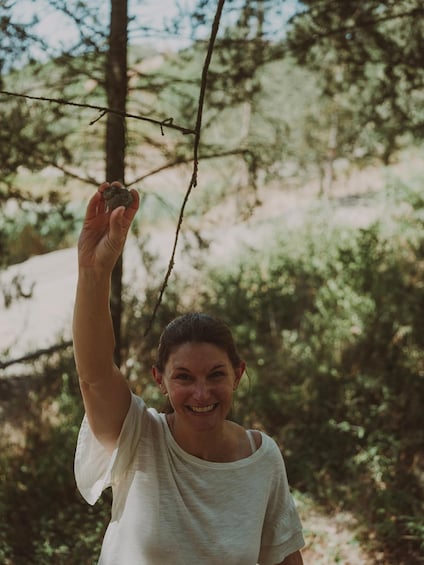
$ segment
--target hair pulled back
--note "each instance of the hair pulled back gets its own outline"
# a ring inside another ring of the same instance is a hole
[[[231,363],[234,368],[239,367],[242,361],[237,350],[231,330],[225,322],[208,314],[196,312],[184,314],[176,318],[167,325],[163,331],[160,338],[157,353],[156,367],[160,372],[164,371],[167,362],[170,356],[177,347],[186,343],[207,343],[212,344],[226,352]]]

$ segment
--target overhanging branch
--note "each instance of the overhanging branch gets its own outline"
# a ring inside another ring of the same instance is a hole
[[[28,94],[0,90],[1,95],[16,97],[31,100],[39,101],[75,107],[95,110],[99,112],[100,116],[91,123],[94,123],[107,114],[115,114],[125,118],[130,118],[147,122],[158,125],[163,133],[163,128],[167,128],[176,130],[186,135],[189,134],[196,134],[196,130],[177,125],[173,123],[173,118],[166,118],[165,120],[161,120],[124,112],[111,108],[95,105],[75,102],[62,98],[54,98],[39,96],[28,95]]]

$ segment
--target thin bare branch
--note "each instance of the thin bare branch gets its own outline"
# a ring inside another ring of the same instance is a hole
[[[73,102],[62,98],[53,98],[38,96],[34,96],[26,94],[0,90],[0,94],[31,100],[41,101],[51,103],[95,110],[100,112],[100,116],[91,123],[94,123],[107,114],[115,114],[125,118],[131,118],[147,122],[158,125],[163,133],[163,128],[168,128],[176,130],[186,135],[189,134],[196,134],[196,130],[183,127],[173,123],[173,118],[167,118],[164,120],[159,120],[147,117],[124,112],[114,109],[90,104]]]
[[[160,305],[171,274],[175,263],[175,256],[184,215],[186,206],[192,191],[197,186],[198,164],[198,157],[200,141],[204,102],[206,92],[208,73],[216,38],[219,28],[220,21],[225,0],[219,0],[213,22],[205,60],[203,65],[195,130],[195,136],[193,148],[193,170],[190,182],[184,197],[180,211],[171,255],[166,273],[161,287],[159,293],[158,299],[155,305],[152,316],[144,335],[146,336],[149,332],[156,316],[157,311]]]
[[[100,182],[97,178],[97,180],[92,177],[87,177],[80,175],[61,165],[60,165],[54,161],[52,161],[41,156],[38,156],[38,158],[44,165],[52,167],[63,173],[67,177],[72,178],[86,184],[97,187],[99,186]]]
[[[44,355],[50,355],[59,351],[61,351],[70,347],[73,345],[73,341],[65,341],[65,342],[54,345],[50,347],[38,350],[24,355],[20,357],[0,362],[0,371],[14,364],[23,363],[37,359]]]
[[[193,162],[195,156],[191,155],[190,157],[184,158],[178,158],[165,164],[153,169],[131,181],[125,184],[128,187],[133,186],[139,182],[141,182],[147,178],[148,178],[166,170],[182,165],[188,164]],[[200,159],[205,160],[211,159],[239,155],[245,155],[248,151],[247,149],[237,148],[237,149],[220,152],[209,154],[202,154]]]

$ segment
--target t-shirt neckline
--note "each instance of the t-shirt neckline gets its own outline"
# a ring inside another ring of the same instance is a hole
[[[266,444],[264,435],[261,431],[262,440],[261,445],[249,456],[235,461],[227,462],[215,462],[204,460],[193,455],[184,450],[177,442],[173,436],[168,424],[165,412],[159,414],[167,445],[182,458],[191,464],[217,470],[224,470],[240,468],[252,464],[261,458],[266,448]]]

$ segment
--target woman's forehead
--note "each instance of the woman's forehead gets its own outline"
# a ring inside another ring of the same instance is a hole
[[[170,354],[167,365],[172,369],[179,368],[183,368],[202,367],[208,369],[214,368],[219,365],[226,365],[230,362],[227,354],[224,350],[213,344],[204,342],[189,342],[177,346]]]

